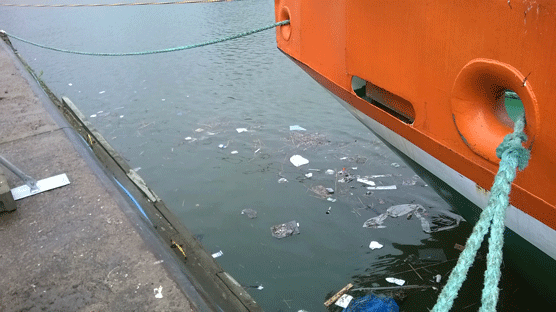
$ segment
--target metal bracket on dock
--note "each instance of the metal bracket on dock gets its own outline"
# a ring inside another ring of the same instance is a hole
[[[6,159],[0,155],[0,164],[4,165],[8,169],[21,179],[26,184],[16,188],[11,189],[12,200],[17,200],[63,186],[70,184],[69,180],[65,173],[55,176],[40,180],[38,182],[30,176],[26,174]],[[11,211],[15,210],[15,203],[13,210],[6,210]]]

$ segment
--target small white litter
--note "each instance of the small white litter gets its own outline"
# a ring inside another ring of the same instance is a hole
[[[236,131],[239,133],[246,132],[249,131],[245,128],[237,128]]]
[[[396,185],[391,185],[389,186],[375,186],[367,187],[367,190],[395,190],[397,189]]]
[[[290,162],[295,166],[298,167],[309,163],[309,161],[301,156],[299,155],[294,155],[290,158]]]
[[[159,298],[157,299],[163,298],[162,292],[162,288],[164,287],[160,286],[158,287],[160,288],[154,288],[154,290],[155,298]]]
[[[353,297],[347,294],[343,294],[335,303],[336,305],[341,307],[345,309],[346,308],[347,308],[349,304],[353,298]]]
[[[212,257],[215,258],[221,257],[223,254],[224,253],[220,250],[221,251],[212,254]]]
[[[340,160],[345,160],[349,157],[341,157]]]
[[[383,247],[383,245],[375,241],[372,241],[369,246],[369,248],[373,250],[375,249],[379,249]]]
[[[90,115],[90,118],[94,118],[97,117],[97,114],[94,114]]]
[[[68,83],[69,86],[72,86],[72,83]]]
[[[314,175],[312,173],[308,173],[304,175],[306,176],[304,177],[310,178]]]
[[[165,99],[161,99],[161,101],[165,101]]]
[[[435,277],[435,279],[436,283],[440,283],[441,281],[442,276],[439,274],[438,273]]]
[[[125,115],[120,115],[119,118],[123,118],[124,116]]]
[[[331,202],[336,202],[337,199],[336,199],[329,197],[326,199]]]
[[[227,146],[223,144],[219,144],[219,146],[218,147],[222,149],[228,148],[227,147]]]
[[[335,173],[335,171],[331,169],[329,169],[325,171],[325,174],[332,175],[336,174]]]
[[[278,183],[285,183],[289,181],[285,178],[280,178],[278,181]]]
[[[192,140],[192,137],[185,137],[186,142],[187,141]]]
[[[257,287],[258,290],[262,290],[265,288],[261,285]]]
[[[362,178],[357,178],[357,182],[363,183],[367,185],[374,186],[376,185],[375,182]]]
[[[106,92],[107,91],[100,91],[99,94],[102,94]]]
[[[302,127],[301,127],[298,125],[294,125],[290,126],[290,131],[306,131],[306,129]]]
[[[202,132],[205,130],[201,128],[198,128],[194,131],[197,132]]]
[[[238,151],[236,150],[232,151],[231,150],[231,154],[238,154]]]
[[[403,280],[391,277],[387,277],[389,278],[386,278],[386,282],[387,281],[390,283],[396,284],[400,286],[403,286],[405,284],[405,280]]]
[[[391,163],[391,166],[397,168],[401,166],[397,163]]]

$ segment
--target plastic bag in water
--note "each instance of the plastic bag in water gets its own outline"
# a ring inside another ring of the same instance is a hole
[[[353,299],[347,308],[343,309],[343,312],[399,312],[399,307],[393,298],[387,297],[378,297],[371,294],[355,299]]]
[[[276,225],[271,227],[272,236],[273,236],[280,239],[289,236],[300,233],[299,230],[299,224],[294,220],[283,224]]]

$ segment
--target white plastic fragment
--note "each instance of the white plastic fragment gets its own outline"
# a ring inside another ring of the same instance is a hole
[[[439,274],[438,273],[435,277],[435,279],[436,283],[440,283],[441,281],[442,276]]]
[[[239,133],[246,132],[249,131],[245,128],[237,128],[236,131]]]
[[[198,128],[194,131],[197,132],[202,132],[205,130],[201,128]]]
[[[335,174],[335,171],[331,169],[327,169],[325,172],[325,174],[331,175]]]
[[[376,241],[372,241],[369,246],[369,248],[373,250],[375,249],[379,249],[383,247],[384,246]]]
[[[349,157],[341,157],[340,160],[345,160]]]
[[[285,178],[280,178],[278,181],[278,183],[285,183],[289,181]]]
[[[367,179],[361,178],[357,178],[357,182],[363,183],[367,185],[374,186],[376,185],[374,181],[371,181]]]
[[[309,161],[301,156],[299,155],[294,155],[290,158],[290,162],[295,166],[298,167],[309,163]]]
[[[223,144],[219,144],[219,146],[218,147],[222,149],[228,148],[227,147],[227,146]]]
[[[162,100],[161,98],[161,101],[165,101],[164,97]]]
[[[186,141],[192,140],[192,137],[188,137],[190,136],[186,137],[185,138]]]
[[[308,173],[304,175],[306,176],[304,177],[311,178],[313,174],[312,173]]]
[[[107,91],[100,91],[99,94],[102,94],[106,92]]]
[[[345,294],[344,293],[335,303],[336,305],[341,307],[345,309],[345,307],[346,309],[353,298],[351,295]]]
[[[367,187],[367,190],[395,190],[397,189],[396,185],[391,185],[389,186],[375,186]]]
[[[119,118],[123,118],[124,116],[125,115],[120,115]]]
[[[159,298],[157,299],[163,298],[162,292],[162,288],[164,287],[160,286],[158,287],[160,288],[154,288],[154,290],[155,298]]]
[[[403,280],[391,277],[387,277],[389,278],[386,278],[386,282],[387,281],[390,283],[396,284],[400,286],[403,286],[405,284],[405,280]]]
[[[260,285],[256,288],[259,290],[263,290],[265,288],[261,285]]]
[[[72,83],[68,83],[69,86],[72,86]]]
[[[391,163],[391,166],[397,168],[401,166],[397,163]]]
[[[231,150],[231,154],[238,154],[238,151],[236,150],[232,151]]]
[[[301,127],[298,125],[294,125],[290,126],[290,131],[306,131],[306,129],[302,127]]]
[[[163,261],[165,260],[159,260],[157,261],[156,261],[152,264],[155,265],[165,262]]]
[[[90,118],[94,118],[97,117],[97,114],[94,114],[90,115]]]
[[[220,251],[212,254],[212,256],[213,258],[217,258],[223,255],[223,253],[220,249]]]
[[[337,199],[336,199],[329,197],[326,199],[331,202],[336,202]]]

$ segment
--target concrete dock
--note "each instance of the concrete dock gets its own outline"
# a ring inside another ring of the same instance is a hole
[[[66,120],[65,116],[26,69],[24,63],[7,43],[0,41],[0,154],[26,173],[38,180],[65,173],[71,184],[16,201],[16,210],[0,214],[0,311],[253,311],[260,310],[245,291],[210,257],[179,222],[174,219],[162,202],[149,200],[129,179],[129,172],[125,172],[112,152],[105,158],[117,161],[110,163],[100,158],[84,137],[83,132]],[[0,166],[11,189],[24,184],[18,177],[5,168]],[[171,248],[174,243],[179,244],[187,255],[185,260],[178,248]],[[97,148],[102,139],[88,135]],[[115,180],[120,179],[127,189],[116,185]]]

